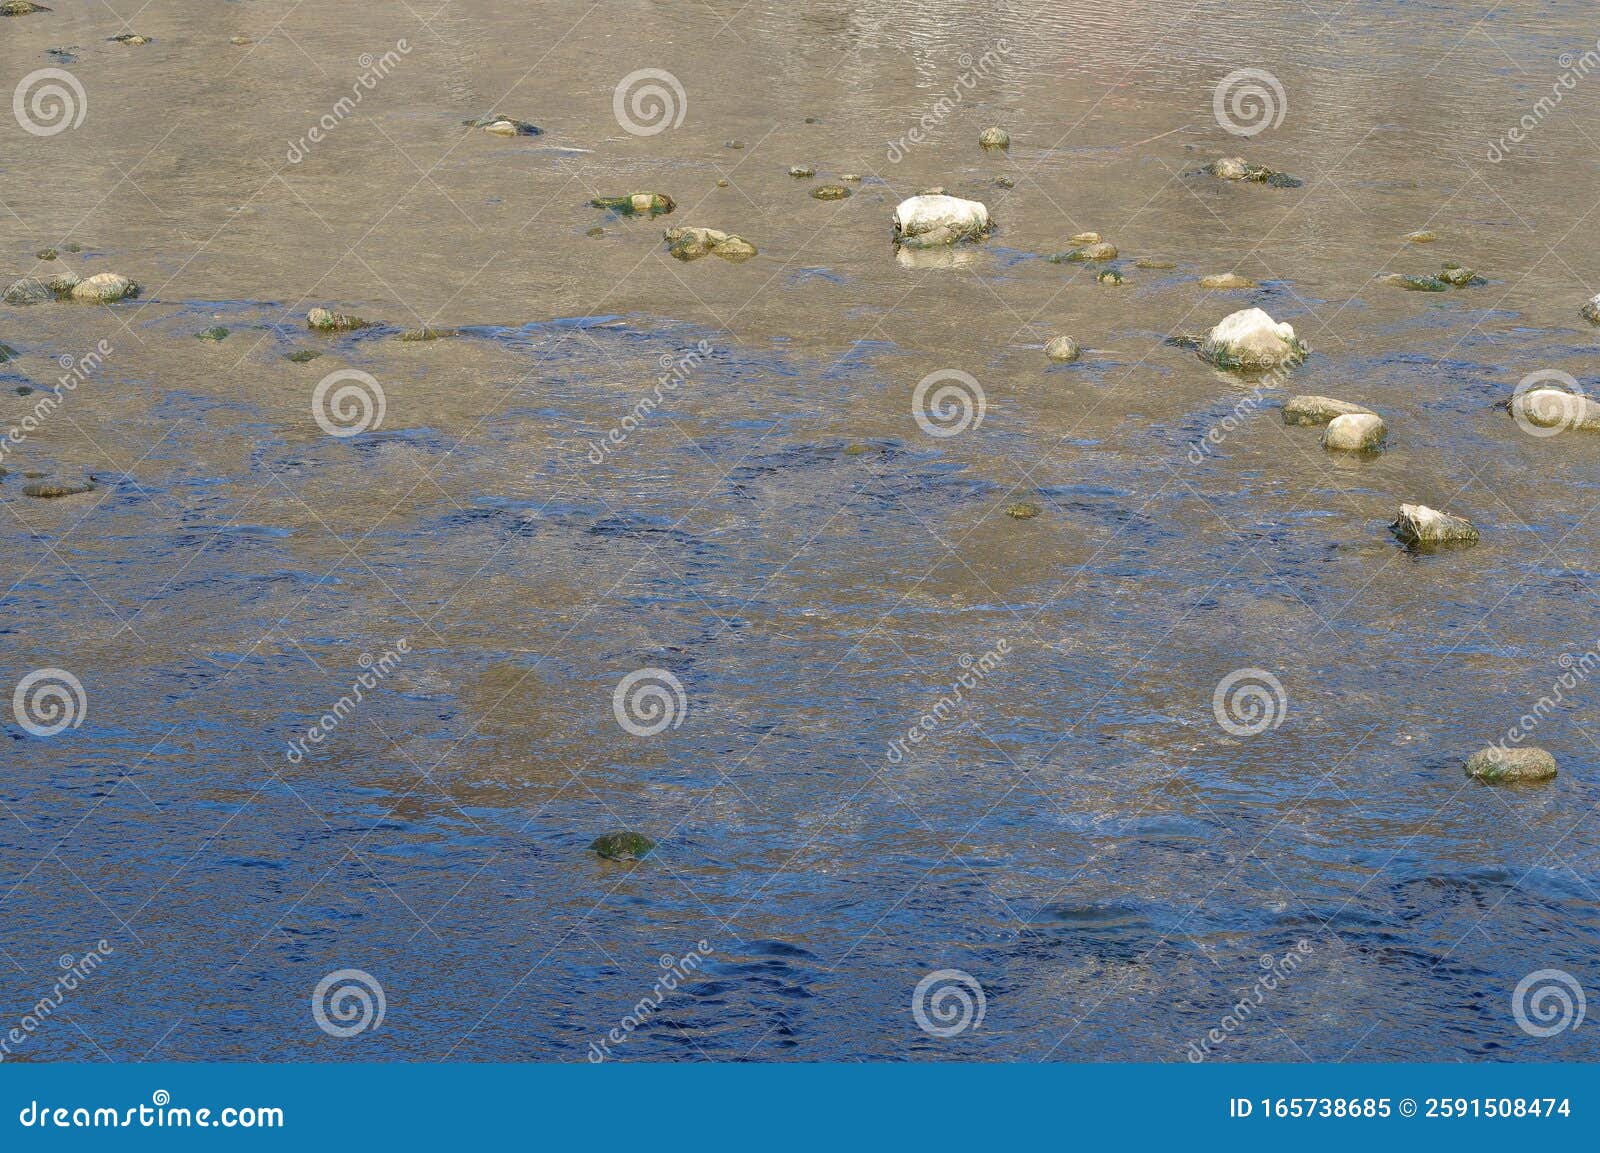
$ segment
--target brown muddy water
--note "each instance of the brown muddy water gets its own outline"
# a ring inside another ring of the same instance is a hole
[[[1496,407],[1532,372],[1562,371],[1592,391],[1599,334],[1577,311],[1598,288],[1593,6],[1575,3],[952,4],[822,3],[159,3],[119,24],[108,8],[65,1],[0,23],[6,87],[48,68],[68,73],[66,121],[0,125],[0,272],[17,277],[117,271],[144,287],[135,301],[0,306],[5,457],[4,685],[62,690],[15,703],[0,801],[0,982],[16,1059],[1595,1059],[1597,1030],[1548,1019],[1572,987],[1600,990],[1600,754],[1590,673],[1600,632],[1600,434],[1530,435]],[[1253,305],[1294,326],[1313,354],[1287,377],[1251,382],[1163,342]],[[988,203],[998,228],[986,241],[911,260],[890,245],[893,206],[930,185]],[[1369,405],[1390,428],[1381,456],[1338,459],[1276,411],[1295,392]],[[1528,716],[1561,775],[1533,788],[1473,785],[1461,764]],[[934,436],[914,418],[913,390],[931,372],[964,372],[984,394],[982,422]],[[1483,536],[1471,549],[1410,554],[1385,529],[1403,501],[1469,516]],[[1213,96],[1238,69],[1270,72],[1282,94],[1254,136],[1224,129]],[[760,249],[748,262],[672,260],[660,233],[678,223],[736,232]],[[1122,286],[1046,258],[1091,229],[1118,246]],[[1300,188],[1226,183],[1198,169],[1233,154],[1295,175]],[[1427,294],[1380,283],[1455,259],[1487,284]],[[587,202],[646,189],[675,199],[670,217],[622,219]],[[586,846],[622,828],[659,843],[641,862],[603,861]],[[613,101],[625,77],[660,69],[667,111]],[[22,494],[30,481],[91,475],[94,491],[47,501]],[[462,126],[490,111],[535,123],[542,135],[501,137]],[[309,332],[314,305],[374,321],[356,333]],[[1220,724],[1212,695],[1244,669],[1233,729]],[[1084,345],[1079,362],[1052,366],[1040,349],[1057,333]],[[1209,292],[1196,279],[1232,270],[1258,286]],[[395,339],[422,324],[462,331],[431,343]],[[1010,131],[1008,151],[977,146],[987,125]],[[847,200],[808,195],[852,172]]]

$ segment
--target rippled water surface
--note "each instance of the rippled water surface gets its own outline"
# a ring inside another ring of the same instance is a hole
[[[1595,1059],[1593,1023],[1541,1039],[1517,1027],[1512,988],[1546,968],[1600,991],[1600,732],[1584,677],[1536,725],[1562,773],[1534,789],[1470,785],[1462,760],[1512,727],[1600,637],[1600,436],[1530,437],[1495,406],[1531,371],[1560,370],[1594,387],[1597,331],[1577,311],[1598,288],[1594,133],[1600,78],[1584,77],[1497,164],[1486,154],[1600,35],[1590,4],[747,3],[223,5],[174,0],[122,24],[102,5],[0,20],[5,82],[61,66],[83,87],[83,122],[48,137],[0,124],[0,270],[16,276],[117,270],[145,286],[137,301],[0,307],[0,426],[18,425],[62,374],[61,357],[101,361],[5,458],[4,687],[39,669],[68,670],[84,687],[77,727],[39,737],[8,713],[0,822],[0,987],[11,1027],[99,940],[111,953],[6,1059],[582,1059],[615,1027],[619,1059],[1182,1060],[1214,1028],[1219,1060]],[[1293,324],[1314,352],[1290,377],[1258,388],[1162,341],[1254,304]],[[935,184],[989,203],[999,230],[943,262],[897,260],[888,220],[899,199]],[[1391,443],[1377,459],[1337,459],[1275,412],[1290,393],[1327,393],[1382,412]],[[1284,88],[1282,122],[1250,138],[1225,133],[1212,112],[1217,81],[1240,67],[1270,70]],[[336,969],[367,972],[385,994],[383,1024],[342,1040],[316,1027],[311,990]],[[938,438],[913,419],[913,386],[936,369],[969,373],[987,399],[981,425]],[[334,438],[313,420],[312,389],[344,368],[371,374],[386,400],[377,428]],[[683,85],[680,125],[634,136],[613,115],[617,83],[640,68],[666,69]],[[919,980],[951,968],[982,985],[984,1017],[950,1038],[920,1027],[911,1007]],[[1402,500],[1470,516],[1484,536],[1474,549],[1410,555],[1385,530]],[[618,725],[612,690],[646,667],[683,686],[677,726],[643,738]],[[1272,673],[1277,727],[1239,738],[1217,724],[1212,690],[1241,668]],[[674,262],[659,239],[665,224],[709,225],[752,240],[755,260]],[[1124,286],[1045,258],[1088,229],[1118,245]],[[1489,283],[1448,293],[1405,293],[1376,279],[1455,258]],[[1294,190],[1219,182],[1198,168],[1235,153],[1300,177]],[[587,200],[645,189],[671,194],[677,211],[656,221],[610,217]],[[660,842],[640,863],[603,862],[586,846],[616,828]],[[321,742],[289,752],[372,665],[383,674]],[[21,495],[27,472],[96,478],[94,492],[49,501]],[[916,744],[894,749],[965,673],[980,682]],[[461,125],[492,110],[536,123],[544,135],[501,139]],[[378,322],[348,335],[306,330],[317,304]],[[1051,367],[1040,346],[1060,332],[1084,344],[1081,362]],[[1260,287],[1208,293],[1196,278],[1233,269]],[[694,954],[683,980],[654,1005],[663,962]],[[837,203],[806,194],[847,171],[863,178]],[[371,60],[398,61],[341,114]],[[423,323],[462,331],[432,343],[394,339]],[[1011,131],[1009,152],[978,149],[987,124]]]

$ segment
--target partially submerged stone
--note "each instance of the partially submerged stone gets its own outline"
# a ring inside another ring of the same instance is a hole
[[[108,42],[116,42],[131,46],[142,46],[151,43],[154,39],[142,35],[131,33],[124,33],[108,38]]]
[[[1260,371],[1297,364],[1307,355],[1306,346],[1297,339],[1291,324],[1275,322],[1263,309],[1251,308],[1230,314],[1208,333],[1200,348],[1200,354],[1221,369]]]
[[[1580,314],[1591,323],[1600,324],[1600,294],[1598,294],[1583,305],[1580,310]]]
[[[14,282],[5,289],[3,296],[5,303],[13,305],[29,305],[48,302],[56,296],[45,282],[33,277],[25,277]]]
[[[1092,231],[1085,231],[1076,234],[1069,238],[1069,243],[1076,245],[1087,245],[1100,243],[1103,238],[1098,232]]]
[[[19,16],[40,12],[46,12],[53,11],[49,8],[32,3],[27,0],[5,0],[0,5],[0,16],[8,17]]]
[[[295,363],[306,363],[318,358],[323,354],[320,351],[312,349],[301,349],[284,355],[285,360]]]
[[[1118,286],[1124,284],[1125,280],[1124,276],[1116,270],[1110,269],[1098,273],[1096,277],[1096,282],[1101,285]]]
[[[1419,230],[1408,234],[1403,238],[1407,241],[1413,243],[1431,243],[1437,241],[1437,234],[1430,230]]]
[[[788,174],[792,177],[799,179],[811,178],[815,176],[815,170],[814,166],[808,165],[793,165],[788,170]]]
[[[92,477],[69,480],[41,480],[27,483],[22,490],[24,496],[41,499],[53,499],[83,494],[94,490],[96,486]]]
[[[307,325],[314,330],[327,332],[340,331],[351,331],[367,327],[369,323],[357,316],[337,313],[322,307],[317,307],[310,310],[307,315]]]
[[[1004,512],[1013,519],[1031,519],[1038,516],[1042,510],[1039,505],[1029,502],[1016,502],[1006,506]]]
[[[1118,251],[1114,244],[1097,240],[1080,246],[1067,252],[1052,256],[1048,258],[1051,262],[1064,263],[1102,262],[1117,259]]]
[[[220,326],[211,326],[195,334],[197,339],[212,342],[220,342],[226,339],[230,333],[226,327]]]
[[[1303,182],[1291,176],[1264,166],[1247,162],[1238,157],[1220,159],[1205,166],[1203,171],[1227,181],[1259,183],[1282,188],[1300,187]]]
[[[46,283],[47,289],[58,297],[66,297],[71,295],[73,291],[81,282],[81,278],[76,273],[68,271],[52,276]]]
[[[673,212],[676,206],[674,201],[669,195],[653,192],[636,192],[624,196],[595,198],[589,203],[594,207],[608,210],[621,215],[647,215],[653,217]]]
[[[493,113],[488,115],[462,121],[464,125],[498,136],[536,136],[542,134],[542,130],[531,123],[517,119]]]
[[[99,303],[110,303],[138,295],[139,287],[136,283],[116,273],[107,272],[94,275],[75,285],[71,290],[72,299],[82,302]]]
[[[1558,770],[1554,756],[1545,749],[1531,746],[1510,748],[1490,746],[1472,755],[1465,764],[1465,775],[1481,782],[1492,784],[1508,784],[1531,783],[1549,780],[1557,776]]]
[[[1009,133],[998,127],[989,127],[982,131],[979,138],[980,145],[986,149],[1005,149],[1009,147],[1010,141]]]
[[[1453,287],[1474,287],[1483,285],[1487,283],[1486,279],[1475,274],[1473,270],[1455,263],[1446,263],[1437,277]]]
[[[1200,285],[1205,288],[1215,290],[1227,290],[1251,288],[1256,286],[1256,282],[1235,272],[1203,276],[1199,280]]]
[[[16,358],[19,354],[16,349],[0,341],[0,364],[4,364]]]
[[[249,37],[242,35],[236,35],[230,38],[230,44],[237,46],[248,46],[254,43]]]
[[[809,193],[813,198],[825,201],[833,201],[845,199],[852,195],[851,189],[839,184],[828,184],[816,187]]]
[[[35,254],[36,259],[43,261],[53,261],[57,259],[59,254],[56,249],[47,247],[39,250]]]
[[[731,262],[741,262],[757,255],[756,247],[738,236],[703,227],[680,226],[666,231],[664,238],[672,256],[683,261],[693,261],[711,253]]]
[[[1505,405],[1509,413],[1518,420],[1538,428],[1562,430],[1600,431],[1600,404],[1582,394],[1551,386],[1531,389],[1516,393]]]
[[[1375,415],[1365,407],[1323,396],[1313,395],[1300,395],[1292,398],[1283,406],[1282,415],[1285,425],[1312,426],[1325,424],[1340,416],[1349,415]]]
[[[846,172],[848,173],[840,173],[838,177],[840,181],[848,183],[859,183],[862,179],[861,174]]]
[[[1079,344],[1070,336],[1061,335],[1053,338],[1046,343],[1044,347],[1045,354],[1050,360],[1060,362],[1072,362],[1079,358],[1081,351]]]
[[[1324,448],[1333,451],[1362,452],[1376,452],[1382,447],[1386,434],[1386,425],[1380,417],[1372,413],[1349,413],[1335,416],[1327,425],[1321,443]]]
[[[452,328],[438,328],[425,325],[419,328],[404,331],[399,334],[398,340],[409,342],[424,342],[459,336],[459,330]]]
[[[591,843],[589,848],[604,859],[619,861],[634,861],[642,858],[656,847],[655,841],[643,834],[631,831],[619,831],[603,835]]]
[[[1418,276],[1396,273],[1392,273],[1383,278],[1383,282],[1392,286],[1399,287],[1413,291],[1442,292],[1448,290],[1449,285],[1439,278],[1428,276]]]
[[[995,178],[994,183],[997,187],[1004,189],[1013,189],[1015,186],[1015,180],[1008,176],[1003,175]]]
[[[1175,262],[1168,260],[1152,258],[1138,258],[1132,263],[1135,268],[1143,270],[1171,270],[1177,267]]]
[[[921,194],[902,201],[894,211],[892,222],[896,243],[911,247],[937,247],[981,238],[993,229],[987,207],[983,203],[942,194]]]
[[[1439,511],[1423,505],[1403,504],[1396,519],[1390,526],[1392,532],[1407,545],[1418,546],[1476,543],[1480,538],[1478,530],[1466,519]]]

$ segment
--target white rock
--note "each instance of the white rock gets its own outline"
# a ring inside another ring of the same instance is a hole
[[[1265,369],[1296,363],[1305,356],[1305,348],[1296,338],[1291,324],[1275,322],[1264,310],[1252,308],[1230,314],[1211,330],[1202,345],[1201,353],[1221,367],[1255,369]]]
[[[946,195],[916,195],[900,203],[893,214],[893,224],[896,239],[901,242],[921,246],[947,245],[966,239],[976,238],[988,232],[991,226],[989,212],[983,203]]]
[[[1346,413],[1333,418],[1326,427],[1322,440],[1323,448],[1339,451],[1374,451],[1381,447],[1386,435],[1386,427],[1381,417],[1371,413]]]
[[[1466,519],[1441,512],[1424,505],[1402,504],[1399,515],[1390,528],[1400,539],[1410,544],[1431,544],[1455,542],[1465,543],[1479,541],[1479,532]]]
[[[74,300],[101,303],[108,303],[122,299],[134,292],[135,286],[132,281],[115,273],[107,272],[92,276],[73,287],[71,294]]]

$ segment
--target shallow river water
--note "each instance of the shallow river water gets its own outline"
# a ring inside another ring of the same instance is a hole
[[[25,1021],[4,1059],[593,1059],[660,1059],[1173,1060],[1596,1059],[1594,1022],[1541,1037],[1512,1011],[1518,982],[1545,969],[1600,992],[1600,733],[1590,672],[1600,640],[1600,435],[1530,436],[1496,407],[1530,372],[1563,371],[1593,391],[1599,333],[1577,310],[1600,286],[1595,146],[1600,76],[1581,75],[1517,142],[1499,143],[1600,38],[1588,3],[771,3],[155,3],[131,18],[67,1],[0,23],[5,85],[60,67],[81,86],[82,121],[47,135],[0,123],[0,273],[122,272],[145,290],[121,304],[0,305],[0,428],[18,426],[73,362],[91,366],[4,459],[3,691],[40,669],[71,673],[73,725],[39,736],[9,711],[0,803],[0,1031]],[[1313,352],[1287,379],[1252,383],[1163,341],[1254,305],[1295,326]],[[893,206],[934,184],[990,205],[996,234],[928,261],[899,258],[889,239]],[[1338,459],[1276,412],[1292,393],[1330,394],[1380,411],[1390,446],[1374,459]],[[1556,781],[1513,790],[1469,783],[1461,768],[1572,672],[1530,739],[1559,759]],[[314,417],[313,389],[346,368],[378,382],[383,419],[357,436],[329,436]],[[913,389],[932,372],[964,372],[984,393],[982,421],[934,436],[915,419]],[[1483,535],[1471,549],[1410,554],[1385,529],[1403,501],[1467,515]],[[1282,120],[1241,137],[1218,122],[1214,90],[1239,68],[1271,73]],[[646,68],[677,81],[661,131],[629,132],[613,105],[619,83]],[[672,260],[660,232],[677,223],[725,229],[758,246],[750,262]],[[644,737],[618,723],[614,690],[650,669],[673,723]],[[356,1036],[335,1036],[313,990],[348,968],[369,1000]],[[1241,736],[1219,724],[1213,692],[1242,669],[1271,723]],[[1117,245],[1124,285],[1045,258],[1090,229]],[[1300,177],[1297,189],[1223,182],[1198,170],[1235,154]],[[1435,294],[1380,283],[1457,259],[1488,283]],[[673,197],[670,217],[620,219],[586,202],[645,189]],[[95,477],[94,491],[50,501],[22,495],[26,472]],[[620,828],[659,842],[641,862],[602,861],[586,846]],[[376,322],[352,334],[312,334],[304,316],[321,304]],[[501,138],[461,125],[491,111],[536,123],[543,135]],[[1051,365],[1041,345],[1065,332],[1085,347],[1078,363]],[[59,997],[59,977],[104,940],[100,964]],[[1207,292],[1196,278],[1234,269],[1259,286]],[[845,172],[862,176],[844,201],[807,195]],[[395,339],[424,324],[462,331],[431,343]],[[988,124],[1011,132],[1008,151],[978,148]]]

